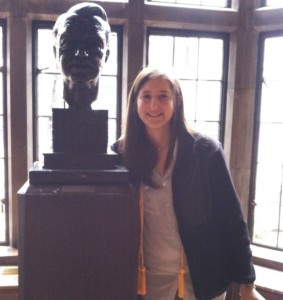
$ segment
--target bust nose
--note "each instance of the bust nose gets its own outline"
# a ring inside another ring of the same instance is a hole
[[[88,51],[87,50],[82,48],[79,48],[75,50],[75,56],[78,57],[88,57],[89,55]]]

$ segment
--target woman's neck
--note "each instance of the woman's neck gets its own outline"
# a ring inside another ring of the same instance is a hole
[[[170,140],[170,132],[169,130],[159,131],[161,130],[156,131],[152,130],[153,131],[148,132],[149,137],[153,144],[155,148],[159,151],[163,150],[167,148],[168,148]]]
[[[162,176],[164,175],[166,162],[169,149],[170,139],[170,132],[167,128],[167,130],[161,131],[160,130],[156,131],[151,130],[151,131],[147,133],[154,146],[157,152],[158,156],[157,164],[156,164],[155,168],[158,173]]]
[[[169,139],[164,140],[160,141],[160,144],[156,145],[155,145],[158,156],[157,164],[156,164],[155,168],[160,175],[163,176],[165,172],[166,167],[166,163],[169,149]]]

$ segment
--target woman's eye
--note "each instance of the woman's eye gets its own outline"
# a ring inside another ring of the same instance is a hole
[[[166,102],[170,99],[169,95],[165,93],[166,94],[159,94],[155,95],[147,94],[142,94],[140,97],[140,99],[144,102],[148,102],[146,103],[150,102],[155,99],[157,101],[160,103]]]
[[[151,98],[150,95],[143,95],[142,98],[143,101],[150,101]]]
[[[159,96],[159,100],[162,101],[167,101],[168,97],[168,95],[166,94],[162,94]]]

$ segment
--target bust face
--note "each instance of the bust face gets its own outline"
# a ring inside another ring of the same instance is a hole
[[[56,52],[57,59],[65,82],[68,85],[72,86],[78,84],[80,85],[95,86],[97,82],[104,65],[107,60],[109,53],[106,38],[106,34],[102,19],[99,17],[93,17],[92,19],[78,18],[72,20],[66,21],[65,26],[62,27],[58,35],[58,40]]]

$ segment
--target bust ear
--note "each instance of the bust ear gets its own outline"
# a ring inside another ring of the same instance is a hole
[[[53,51],[55,62],[56,67],[59,69],[60,69],[59,63],[60,64],[58,60],[59,58],[59,57],[56,45],[53,46]]]
[[[57,58],[57,54],[56,47],[54,44],[53,49],[53,53],[56,60]]]
[[[110,50],[108,49],[107,48],[105,57],[105,61],[106,63],[108,59],[110,54]]]

